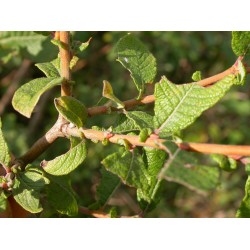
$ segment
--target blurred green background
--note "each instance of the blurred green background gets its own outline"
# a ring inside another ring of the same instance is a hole
[[[164,75],[173,82],[178,84],[192,81],[191,76],[196,70],[200,70],[204,78],[220,72],[233,65],[236,59],[231,49],[231,32],[162,32],[154,31],[152,32],[131,32],[141,40],[155,57],[157,61],[158,71],[156,82]],[[74,96],[80,100],[88,107],[96,105],[102,96],[102,83],[104,79],[110,81],[117,97],[124,101],[138,96],[128,72],[116,60],[116,55],[113,49],[116,42],[128,32],[72,32],[74,39],[84,42],[93,37],[90,46],[80,54],[80,59],[73,71],[73,78],[76,82],[74,89]],[[204,196],[195,193],[176,183],[166,182],[163,186],[163,196],[156,209],[146,215],[146,217],[233,217],[244,195],[244,185],[247,177],[243,167],[232,173],[221,172],[221,184],[215,191]],[[249,80],[246,85],[233,87],[219,104],[204,113],[197,121],[183,132],[183,140],[195,142],[204,142],[246,145],[250,144],[249,122],[250,114],[250,97]],[[11,94],[9,95],[0,115],[3,123],[3,130],[7,141],[12,151],[17,157],[21,155],[42,135],[46,132],[57,119],[57,112],[53,104],[53,99],[60,95],[60,88],[55,88],[43,95],[31,119],[27,119],[16,112],[11,105]],[[23,47],[19,52],[11,51],[11,57],[7,58],[8,52],[0,49],[0,103],[7,94],[13,83],[13,78],[25,59],[32,61],[25,75],[20,80],[18,87],[34,78],[43,77],[43,73],[33,64],[39,62],[48,62],[58,55],[58,48],[47,39],[42,44],[42,50],[37,55],[33,55]],[[88,156],[84,164],[71,174],[73,187],[77,194],[81,205],[87,206],[95,201],[95,191],[100,179],[101,160],[111,152],[117,149],[116,145],[105,147],[101,143],[95,144],[88,142],[89,146]],[[134,215],[140,210],[136,200],[136,191],[132,188],[121,186],[110,201],[108,205],[117,207],[119,215]],[[68,147],[68,140],[60,139],[34,163],[38,165],[42,159],[51,159],[66,151]],[[89,128],[93,125],[108,127],[114,122],[113,114],[94,117],[89,120]]]

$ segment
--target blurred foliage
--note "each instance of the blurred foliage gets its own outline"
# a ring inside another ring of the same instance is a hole
[[[174,83],[184,83],[192,81],[192,74],[196,71],[201,71],[203,78],[210,76],[225,70],[235,62],[236,58],[231,48],[231,32],[162,32],[154,31],[152,32],[132,32],[137,36],[156,58],[158,71],[156,81],[164,74]],[[114,51],[114,46],[119,39],[128,32],[72,32],[74,39],[85,42],[92,37],[89,48],[79,54],[80,59],[73,70],[73,78],[76,83],[74,90],[74,97],[83,102],[86,107],[94,106],[100,101],[102,94],[102,80],[108,80],[112,85],[114,93],[121,101],[137,97],[136,89],[128,73],[116,60],[117,56]],[[156,209],[149,213],[146,217],[234,217],[244,195],[244,186],[247,176],[241,166],[234,173],[221,172],[221,185],[214,191],[205,196],[197,194],[178,184],[164,181],[162,198]],[[183,140],[197,142],[205,142],[250,145],[249,125],[250,111],[250,90],[247,78],[247,85],[234,87],[219,104],[204,113],[192,126],[185,129],[182,135]],[[13,153],[18,156],[24,153],[32,144],[37,139],[46,132],[57,119],[57,111],[53,103],[53,99],[61,94],[57,86],[44,95],[39,102],[38,106],[30,119],[23,117],[14,110],[11,104],[7,105],[2,116],[3,129],[7,141]],[[95,202],[95,195],[96,187],[100,180],[101,160],[110,153],[116,151],[119,146],[115,145],[104,146],[100,143],[96,144],[88,141],[88,155],[84,164],[71,174],[73,187],[77,194],[81,205],[88,206]],[[59,49],[46,38],[41,45],[43,49],[36,55],[30,55],[23,47],[20,53],[6,49],[0,53],[0,101],[11,85],[12,76],[20,66],[25,57],[32,61],[32,65],[24,78],[20,80],[20,85],[34,78],[43,77],[43,73],[33,65],[38,62],[46,62],[56,57]],[[113,205],[118,207],[117,211],[119,215],[133,215],[139,212],[139,207],[136,201],[136,193],[134,189],[121,185],[109,202],[109,206]],[[69,145],[68,141],[60,138],[47,152],[37,159],[37,165],[42,159],[50,160],[66,151]],[[87,126],[101,125],[107,128],[114,123],[114,115],[99,115],[89,120]],[[9,53],[13,53],[11,57],[5,58]],[[145,109],[150,109],[151,104]],[[3,58],[7,63],[3,63]]]

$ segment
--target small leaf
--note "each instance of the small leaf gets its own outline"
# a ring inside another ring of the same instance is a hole
[[[2,193],[0,189],[0,213],[4,212],[7,208],[7,199],[3,192]]]
[[[192,78],[193,81],[200,81],[202,79],[201,72],[202,71],[197,71],[193,73]]]
[[[171,154],[165,163],[159,175],[160,179],[164,178],[168,181],[172,181],[184,185],[190,189],[202,194],[206,192],[210,191],[216,188],[218,184],[219,180],[219,169],[216,167],[203,165],[198,163],[197,157],[197,153],[189,152],[180,149],[172,142],[165,142],[164,144],[168,149]]]
[[[232,34],[232,49],[234,53],[238,56],[244,55],[249,53],[250,39],[250,32],[248,31],[233,31]]]
[[[50,78],[51,77],[60,77],[60,59],[58,58],[50,62],[42,63],[38,63],[34,65],[37,66],[46,76],[46,77]]]
[[[248,178],[246,182],[245,189],[245,195],[238,210],[236,214],[236,217],[241,218],[250,218],[250,176],[248,176]]]
[[[87,153],[86,144],[84,140],[82,140],[79,144],[72,148],[66,153],[62,155],[57,157],[54,159],[50,161],[43,161],[41,164],[44,170],[48,173],[52,175],[66,175],[73,171],[76,168],[85,160]]]
[[[0,119],[0,164],[5,164],[3,165],[8,166],[8,163],[9,165],[11,159],[8,147],[5,141],[5,139],[2,132],[2,126],[1,117]]]
[[[222,155],[217,154],[213,154],[212,156],[211,154],[212,159],[218,163],[220,168],[226,171],[233,171],[237,169],[237,161],[232,158]]]
[[[246,69],[244,65],[241,60],[239,60],[237,61],[238,65],[239,74],[237,76],[237,80],[239,81],[236,81],[236,84],[240,85],[244,85],[246,81],[247,73]]]
[[[124,108],[125,104],[121,101],[114,95],[113,90],[111,85],[108,81],[104,80],[103,83],[103,90],[102,95],[108,99],[109,99],[115,103],[117,108]]]
[[[46,174],[46,175],[50,180],[50,184],[48,185],[47,192],[47,197],[50,204],[54,207],[56,211],[62,214],[65,214],[69,216],[75,216],[78,212],[78,205],[73,191],[70,184],[70,178],[67,176],[57,176]]]
[[[90,37],[88,41],[83,43],[79,41],[72,41],[72,50],[74,54],[77,54],[85,50],[86,50],[89,45],[91,40],[92,40],[92,37]]]
[[[140,130],[138,126],[136,125],[134,121],[128,118],[127,118],[125,114],[118,114],[117,119],[113,127],[113,132],[118,133],[124,133],[133,131],[137,131]]]
[[[37,213],[42,211],[43,210],[39,200],[40,198],[40,192],[44,187],[46,183],[46,182],[41,174],[35,171],[28,171],[24,172],[21,172],[16,175],[16,177],[13,189],[13,195],[15,200],[26,210],[32,213]]]
[[[119,177],[103,169],[101,169],[101,172],[102,176],[101,181],[97,187],[97,191],[96,191],[98,198],[98,204],[102,207],[104,207],[115,192],[119,186],[120,186],[121,182]]]
[[[79,101],[76,99],[70,96],[63,96],[59,98],[57,98],[54,100],[56,109],[57,109],[60,114],[67,120],[75,125],[79,128],[84,126],[87,120],[88,114],[86,107]]]
[[[132,78],[141,96],[144,92],[144,85],[147,83],[151,83],[153,82],[157,72],[156,65],[156,61],[154,57],[143,44],[143,43],[133,36],[133,35],[129,34],[119,40],[116,46],[116,51],[118,55],[118,61],[129,71]]]
[[[48,90],[55,86],[60,85],[63,80],[63,78],[39,78],[30,81],[22,86],[16,91],[12,100],[12,104],[15,110],[16,110],[23,115],[29,118],[30,118],[33,110],[39,100],[41,95]]]
[[[159,131],[159,135],[164,137],[178,132],[182,130],[194,122],[202,113],[204,111],[211,107],[221,99],[235,82],[235,75],[228,75],[220,81],[210,87],[205,88],[200,86],[195,83],[179,85],[176,85],[171,82],[165,77],[162,78],[160,82],[156,84],[155,89],[155,115],[154,120],[155,128]]]
[[[139,138],[140,143],[141,142],[145,142],[152,132],[152,129],[148,128],[144,128],[140,131]]]

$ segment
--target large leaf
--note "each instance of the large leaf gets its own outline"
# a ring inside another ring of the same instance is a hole
[[[178,183],[179,183],[187,187],[200,193],[205,193],[214,189],[217,187],[219,180],[219,170],[217,167],[209,166],[204,165],[198,162],[198,157],[197,153],[187,152],[178,148],[175,144],[170,142],[166,142],[165,144],[171,154],[165,163],[164,166],[159,175],[159,179],[164,179]]]
[[[156,84],[155,89],[155,112],[154,123],[155,127],[159,132],[160,136],[168,136],[171,134],[178,132],[194,122],[202,113],[204,111],[211,107],[220,100],[235,82],[235,75],[229,75],[224,78],[220,81],[210,87],[201,87],[195,83],[179,85],[176,85],[171,82],[165,77],[162,78],[160,82]]]
[[[143,93],[144,89],[144,83],[152,83],[155,77],[157,72],[156,65],[156,61],[154,57],[140,41],[132,35],[128,34],[119,40],[116,47],[116,51],[118,54],[118,60],[125,68],[129,70],[132,78],[136,86],[140,93]]]
[[[10,159],[11,159],[8,147],[5,141],[2,131],[2,126],[1,117],[0,120],[0,165],[1,163],[4,164],[6,166],[10,163]]]
[[[250,39],[250,32],[248,31],[233,31],[232,34],[232,49],[234,53],[238,56],[243,55],[246,53],[248,54],[249,53]]]
[[[246,182],[245,189],[245,195],[238,210],[236,214],[236,217],[241,218],[250,218],[250,176],[248,176],[248,178]]]
[[[87,153],[86,144],[84,140],[82,140],[79,144],[72,148],[66,153],[62,155],[57,157],[54,159],[50,161],[43,161],[42,164],[43,167],[46,172],[52,175],[66,175],[73,171],[76,167],[77,167],[85,160]]]
[[[102,176],[101,181],[97,188],[98,204],[103,207],[104,206],[105,206],[111,197],[115,192],[120,185],[121,183],[120,178],[116,175],[112,174],[112,173],[107,171],[103,169],[101,169],[101,172]]]
[[[50,184],[48,185],[47,192],[47,196],[49,203],[53,206],[56,211],[62,214],[65,214],[69,216],[73,216],[77,214],[78,212],[78,205],[75,197],[74,192],[71,187],[70,180],[68,176],[55,176],[47,174],[45,175],[50,179]]]
[[[57,58],[56,59],[50,62],[42,63],[38,63],[34,65],[37,66],[46,76],[46,77],[50,78],[48,77],[60,77],[60,60],[61,59]]]
[[[0,32],[0,45],[6,48],[26,48],[29,53],[33,55],[36,55],[43,49],[42,44],[47,38],[47,37],[37,33],[29,31],[3,31],[5,32]]]
[[[84,126],[87,120],[88,114],[88,112],[86,108],[81,102],[74,98],[70,96],[63,96],[55,99],[55,104],[56,108],[58,111],[65,119],[74,124],[79,128]]]
[[[43,176],[39,173],[33,170],[29,170],[29,171],[17,173],[15,181],[13,188],[13,194],[14,198],[23,208],[32,213],[37,213],[42,211],[42,207],[39,200],[40,198],[40,191],[45,187],[43,186],[47,183]]]
[[[15,93],[13,97],[12,104],[15,110],[16,110],[23,115],[29,118],[30,118],[31,115],[34,108],[39,100],[40,96],[45,92],[53,87],[57,85],[60,85],[63,79],[64,78],[56,78],[53,77],[49,78],[39,78],[32,80],[29,82],[20,87]]]

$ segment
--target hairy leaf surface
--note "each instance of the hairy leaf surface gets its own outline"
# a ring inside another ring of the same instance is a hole
[[[125,68],[129,70],[132,78],[138,90],[139,90],[141,94],[144,90],[144,83],[152,83],[155,77],[157,72],[156,65],[156,61],[154,57],[143,44],[143,43],[133,36],[134,35],[129,34],[119,40],[116,47],[116,51],[118,55],[118,60]]]
[[[51,77],[60,77],[60,59],[58,58],[50,62],[40,63],[35,64],[35,66],[37,66],[46,76],[46,77],[50,78]]]
[[[9,150],[4,137],[2,131],[2,126],[1,117],[0,119],[0,165],[1,163],[4,164],[6,167],[10,162],[10,158],[11,160]]]
[[[232,49],[234,53],[238,56],[240,56],[246,54],[246,53],[249,54],[250,38],[250,32],[248,31],[233,31],[232,34]]]
[[[40,198],[40,192],[44,187],[46,183],[46,181],[41,174],[35,171],[28,171],[24,172],[21,172],[17,174],[14,185],[13,190],[13,195],[15,200],[26,210],[32,213],[37,213],[42,211],[42,207],[39,200]]]
[[[15,93],[12,100],[12,104],[15,110],[16,110],[23,115],[29,118],[30,118],[33,111],[42,94],[55,86],[60,85],[63,79],[64,78],[56,78],[53,77],[49,78],[39,78],[32,80],[29,82],[20,87]]]
[[[87,153],[86,144],[84,140],[82,140],[79,144],[72,148],[66,153],[60,156],[59,156],[54,159],[50,161],[43,161],[42,164],[44,170],[48,173],[52,175],[66,175],[73,171],[75,169],[85,160]]]
[[[55,101],[55,106],[58,111],[65,119],[74,124],[79,128],[84,126],[87,120],[88,114],[86,107],[79,101],[76,99],[70,96],[61,96],[63,97],[56,98]]]
[[[194,122],[202,113],[204,111],[211,107],[221,99],[235,82],[235,75],[229,75],[224,78],[220,81],[210,87],[201,87],[195,83],[179,85],[176,85],[171,82],[165,77],[162,78],[160,82],[156,84],[155,89],[155,115],[154,120],[155,128],[159,131],[159,135],[164,137],[169,135],[180,131],[188,126]]]

